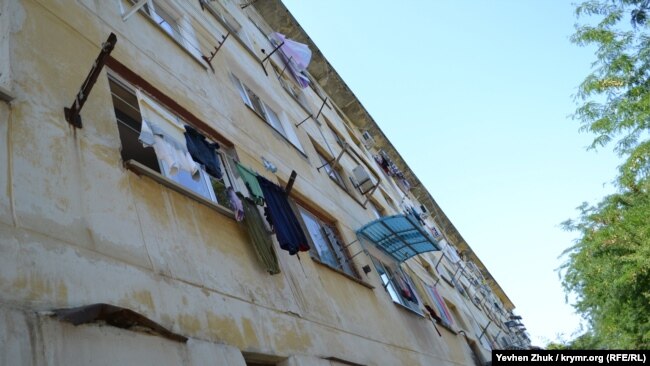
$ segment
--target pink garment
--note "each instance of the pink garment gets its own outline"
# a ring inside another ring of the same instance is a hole
[[[232,208],[235,213],[235,217],[236,221],[241,222],[244,218],[244,213],[243,204],[239,198],[236,194],[232,187],[228,187],[227,190],[227,194],[229,198],[230,204]]]
[[[282,33],[275,32],[271,33],[270,37],[275,43],[277,45],[284,43],[280,48],[280,54],[288,65],[289,71],[301,88],[305,88],[309,85],[309,79],[301,72],[306,70],[312,55],[311,51],[307,45],[297,42],[287,38]]]

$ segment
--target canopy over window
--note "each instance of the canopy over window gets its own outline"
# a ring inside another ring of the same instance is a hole
[[[357,230],[357,236],[367,239],[399,263],[421,253],[440,250],[438,243],[415,218],[401,215],[380,218],[370,223]]]

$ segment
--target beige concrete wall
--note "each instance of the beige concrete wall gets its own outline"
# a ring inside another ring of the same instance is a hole
[[[294,125],[304,119],[306,113],[235,39],[229,39],[213,61],[214,73],[139,12],[123,23],[117,1],[83,0],[26,0],[3,2],[0,27],[12,29],[0,42],[0,52],[10,45],[11,85],[17,98],[10,104],[0,102],[0,320],[0,344],[5,364],[61,365],[122,363],[128,356],[142,364],[205,364],[208,359],[221,359],[221,364],[238,365],[244,362],[235,350],[285,357],[287,365],[324,365],[323,357],[331,356],[367,365],[467,364],[471,358],[462,338],[454,333],[439,337],[430,321],[393,304],[374,271],[361,277],[364,285],[310,259],[306,252],[299,260],[278,249],[282,273],[271,277],[259,266],[245,231],[233,219],[123,167],[120,155],[120,142],[105,70],[101,74],[81,114],[84,128],[75,130],[63,118],[63,107],[71,103],[108,33],[115,32],[119,39],[112,56],[234,143],[239,160],[278,182],[285,182],[293,169],[298,173],[293,194],[335,221],[346,243],[355,240],[354,231],[374,217],[315,168],[321,165],[310,141],[338,148],[331,134],[311,120],[296,130],[304,155],[244,105],[228,76],[233,72]],[[51,309],[80,306],[100,302],[114,304],[134,310],[192,340],[186,345],[123,330],[93,325],[74,327],[34,313]],[[172,1],[188,23],[209,34],[224,31],[222,26],[199,8],[198,2]],[[264,39],[243,13],[236,14],[255,45],[263,44]],[[327,108],[324,115],[342,132],[346,130],[338,114]],[[261,155],[279,167],[275,174],[263,170]],[[358,268],[372,262],[361,254],[353,259]],[[341,166],[349,171],[357,163],[346,157]],[[384,187],[399,203],[400,193],[388,185]],[[321,100],[310,90],[306,93],[316,107]],[[70,358],[72,349],[83,349],[77,359]],[[134,348],[119,355],[114,350]]]

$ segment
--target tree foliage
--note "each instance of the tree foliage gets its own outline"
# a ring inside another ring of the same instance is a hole
[[[650,196],[646,193],[633,192],[629,191],[608,196],[596,206],[580,206],[581,214],[578,221],[565,223],[568,228],[579,232],[581,237],[575,246],[569,249],[563,281],[566,290],[574,292],[579,297],[574,305],[577,311],[585,316],[591,327],[587,338],[581,336],[580,343],[574,342],[574,348],[588,340],[593,347],[614,348],[650,349],[650,223]]]
[[[577,16],[583,23],[578,25],[571,41],[582,46],[595,46],[595,60],[592,71],[580,85],[577,97],[579,105],[574,116],[581,124],[581,130],[595,134],[591,149],[612,144],[615,151],[624,158],[617,178],[618,192],[605,198],[595,206],[581,205],[578,220],[564,222],[565,228],[579,233],[579,238],[574,246],[565,251],[566,261],[563,266],[563,286],[567,292],[573,292],[577,297],[574,307],[589,322],[590,330],[570,343],[569,347],[650,349],[650,133],[650,11],[650,0],[590,0],[579,4],[576,9]]]

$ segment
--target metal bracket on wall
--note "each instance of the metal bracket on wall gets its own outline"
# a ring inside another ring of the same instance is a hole
[[[289,180],[286,186],[285,187],[285,191],[287,195],[289,195],[292,189],[295,182],[295,180],[297,176],[297,174],[295,170],[292,170]]]
[[[324,107],[325,106],[328,99],[328,97],[326,97],[323,101],[323,103],[320,108],[316,116],[314,118],[313,115],[313,114],[308,115],[304,120],[294,126],[298,127],[308,120],[310,118],[312,118],[312,116],[316,122],[318,118],[321,114]]]
[[[107,41],[102,44],[102,49],[91,69],[75,99],[75,100],[70,108],[64,108],[65,119],[72,125],[77,128],[82,128],[82,122],[79,114],[91,91],[107,59],[114,47],[117,41],[117,37],[113,32],[108,37]]]
[[[224,36],[222,36],[222,41],[217,43],[219,44],[216,46],[214,51],[210,52],[210,56],[208,57],[204,55],[202,55],[203,60],[205,61],[213,72],[214,73],[215,71],[211,63],[211,62],[220,49],[223,45],[231,33],[229,32]]]
[[[363,160],[349,144],[345,143],[344,144],[341,151],[336,158],[332,159],[318,167],[317,166],[317,171],[326,166],[329,165],[331,169],[335,169],[339,164],[340,160],[346,152],[352,156],[356,155],[359,161],[364,161]],[[382,179],[378,176],[371,169],[371,171],[377,182],[370,190],[361,194],[367,198],[363,203],[360,203],[365,210],[366,206],[370,199],[369,197],[373,194],[378,187]],[[321,109],[325,104],[326,98]]]
[[[268,73],[265,67],[265,62],[277,51],[284,45],[284,42],[281,43],[263,59],[260,62],[263,69],[266,75],[267,77],[268,75]],[[263,49],[262,48],[262,53],[266,54],[265,50]]]

